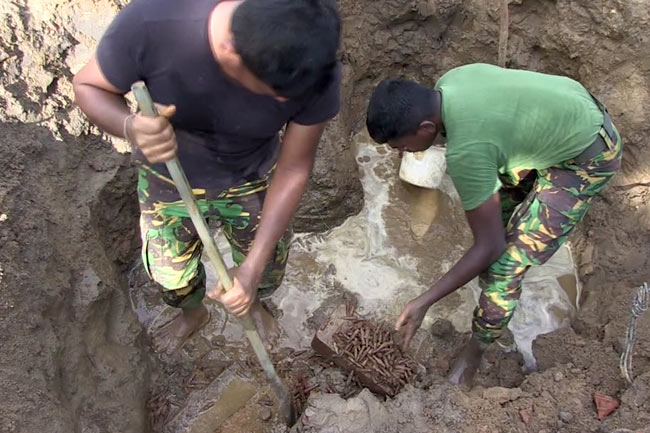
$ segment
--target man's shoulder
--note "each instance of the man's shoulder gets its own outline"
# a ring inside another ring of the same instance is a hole
[[[133,0],[123,9],[122,13],[132,14],[136,18],[142,23],[173,21],[177,23],[187,20],[194,20],[198,18],[205,19],[207,18],[206,12],[209,12],[220,0],[194,0],[189,2],[176,0]]]
[[[456,67],[449,70],[443,74],[439,79],[442,80],[459,77],[466,77],[474,74],[497,73],[501,71],[505,71],[504,69],[494,65],[483,63],[473,63]]]

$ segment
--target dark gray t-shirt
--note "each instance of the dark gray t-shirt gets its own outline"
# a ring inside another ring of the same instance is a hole
[[[226,76],[213,56],[209,42],[208,23],[210,14],[219,0],[134,0],[118,14],[101,39],[97,51],[97,58],[102,71],[109,82],[126,93],[135,81],[144,79],[155,102],[176,105],[177,111],[171,120],[179,145],[179,158],[193,187],[222,189],[262,177],[275,163],[279,148],[278,133],[287,122],[305,125],[317,124],[335,116],[339,110],[340,64],[331,85],[321,94],[309,100],[280,102],[271,97],[252,93]],[[154,170],[168,176],[164,164],[152,164]],[[141,152],[137,151],[133,155],[136,161],[147,162]]]

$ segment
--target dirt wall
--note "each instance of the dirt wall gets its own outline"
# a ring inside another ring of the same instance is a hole
[[[0,386],[3,390],[3,403],[0,407],[0,432],[38,432],[109,431],[142,432],[146,428],[144,404],[148,386],[148,362],[141,330],[124,290],[125,280],[122,276],[138,242],[133,230],[124,230],[124,219],[135,228],[137,204],[124,190],[133,183],[132,173],[112,151],[109,144],[97,139],[80,139],[64,134],[62,143],[53,139],[50,131],[40,126],[1,124],[0,158],[5,165],[1,175],[0,199],[2,212],[0,261],[2,269],[0,273],[0,346]]]
[[[138,243],[133,174],[101,135],[72,104],[71,75],[85,62],[112,16],[126,1],[15,0],[0,2],[0,156],[3,166],[0,188],[0,342],[0,389],[7,390],[0,411],[0,432],[146,431],[145,398],[149,388],[147,347],[124,290],[126,266],[133,259]],[[450,399],[447,403],[423,402],[433,416],[417,422],[450,431],[611,431],[616,428],[641,428],[650,423],[649,410],[650,322],[646,317],[639,325],[640,340],[635,358],[636,382],[629,388],[618,377],[617,362],[622,346],[632,292],[642,281],[649,280],[650,199],[647,186],[634,184],[650,182],[650,126],[646,114],[650,108],[650,10],[644,1],[600,0],[512,1],[508,66],[568,75],[584,83],[607,104],[625,142],[624,168],[609,190],[595,200],[592,210],[573,240],[585,288],[580,320],[569,330],[540,339],[536,349],[544,372],[530,375],[514,393],[485,388],[467,394],[440,384],[436,394],[413,391],[420,398]],[[401,74],[431,85],[446,69],[469,62],[497,62],[499,0],[341,1],[344,24],[342,58],[345,66],[342,111],[326,132],[307,197],[296,220],[299,229],[320,230],[333,226],[360,208],[361,196],[349,135],[362,125],[366,101],[373,86],[382,78]],[[590,395],[601,388],[625,403],[605,424],[594,420]],[[388,415],[381,431],[399,431],[409,418]],[[387,405],[389,413],[399,414],[410,399],[405,397]],[[527,425],[520,410],[530,410],[537,414]],[[463,419],[445,413],[458,409]]]

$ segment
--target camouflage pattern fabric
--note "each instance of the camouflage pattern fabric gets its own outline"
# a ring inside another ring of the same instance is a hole
[[[522,173],[509,173],[507,177],[510,181],[500,192],[503,218],[506,223],[506,249],[499,259],[479,276],[479,284],[482,290],[474,315],[472,328],[474,337],[482,343],[491,343],[499,336],[510,320],[520,297],[522,280],[529,266],[544,264],[566,240],[569,234],[584,217],[590,206],[592,198],[600,192],[620,167],[622,154],[621,137],[615,129],[616,141],[611,140],[603,127],[597,139],[603,140],[607,149],[580,165],[570,160],[553,167],[528,174]]]
[[[199,305],[205,293],[205,273],[201,260],[202,244],[187,211],[171,179],[161,175],[148,166],[140,165],[137,191],[140,205],[140,225],[142,240],[142,261],[149,277],[160,286],[163,300],[172,307],[191,308]],[[250,250],[260,221],[265,196],[270,182],[271,170],[264,178],[251,181],[224,191],[213,192],[202,189],[193,189],[199,209],[208,220],[219,220],[222,229],[232,249],[232,257],[237,266],[241,264]],[[283,280],[292,230],[288,230],[278,243],[272,260],[268,263],[258,291],[258,297],[270,296]]]

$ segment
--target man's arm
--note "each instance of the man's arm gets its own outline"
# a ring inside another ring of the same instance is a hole
[[[108,81],[101,70],[94,55],[90,60],[73,78],[73,88],[75,96],[75,102],[92,122],[105,132],[114,136],[123,137],[123,128],[125,119],[131,114],[125,100],[123,93]]]
[[[175,156],[177,149],[176,138],[172,127],[168,120],[175,112],[175,107],[157,105],[160,117],[132,116],[122,92],[107,80],[100,67],[94,55],[88,63],[73,78],[73,87],[75,95],[75,102],[93,123],[106,132],[114,136],[126,138],[133,144],[140,148],[147,159],[153,163],[166,161]],[[125,131],[128,137],[124,137]]]
[[[274,251],[277,243],[287,229],[291,219],[305,190],[313,165],[318,144],[327,122],[308,126],[290,123],[284,136],[281,152],[275,172],[265,200],[260,225],[257,231],[253,247],[245,261],[259,270],[263,270]]]
[[[245,260],[237,269],[235,285],[234,289],[222,295],[221,299],[232,314],[241,315],[247,312],[255,297],[257,288],[267,263],[274,252],[277,243],[287,229],[307,184],[314,162],[316,152],[320,138],[327,122],[307,126],[294,123],[289,123],[284,136],[278,163],[266,196],[260,223],[256,233],[252,248]]]
[[[501,216],[500,198],[497,192],[477,208],[465,213],[474,237],[474,244],[456,264],[430,289],[409,303],[395,325],[397,329],[405,327],[405,337],[404,344],[407,345],[421,323],[428,308],[436,302],[459,288],[473,279],[500,257],[506,246],[504,229]]]

